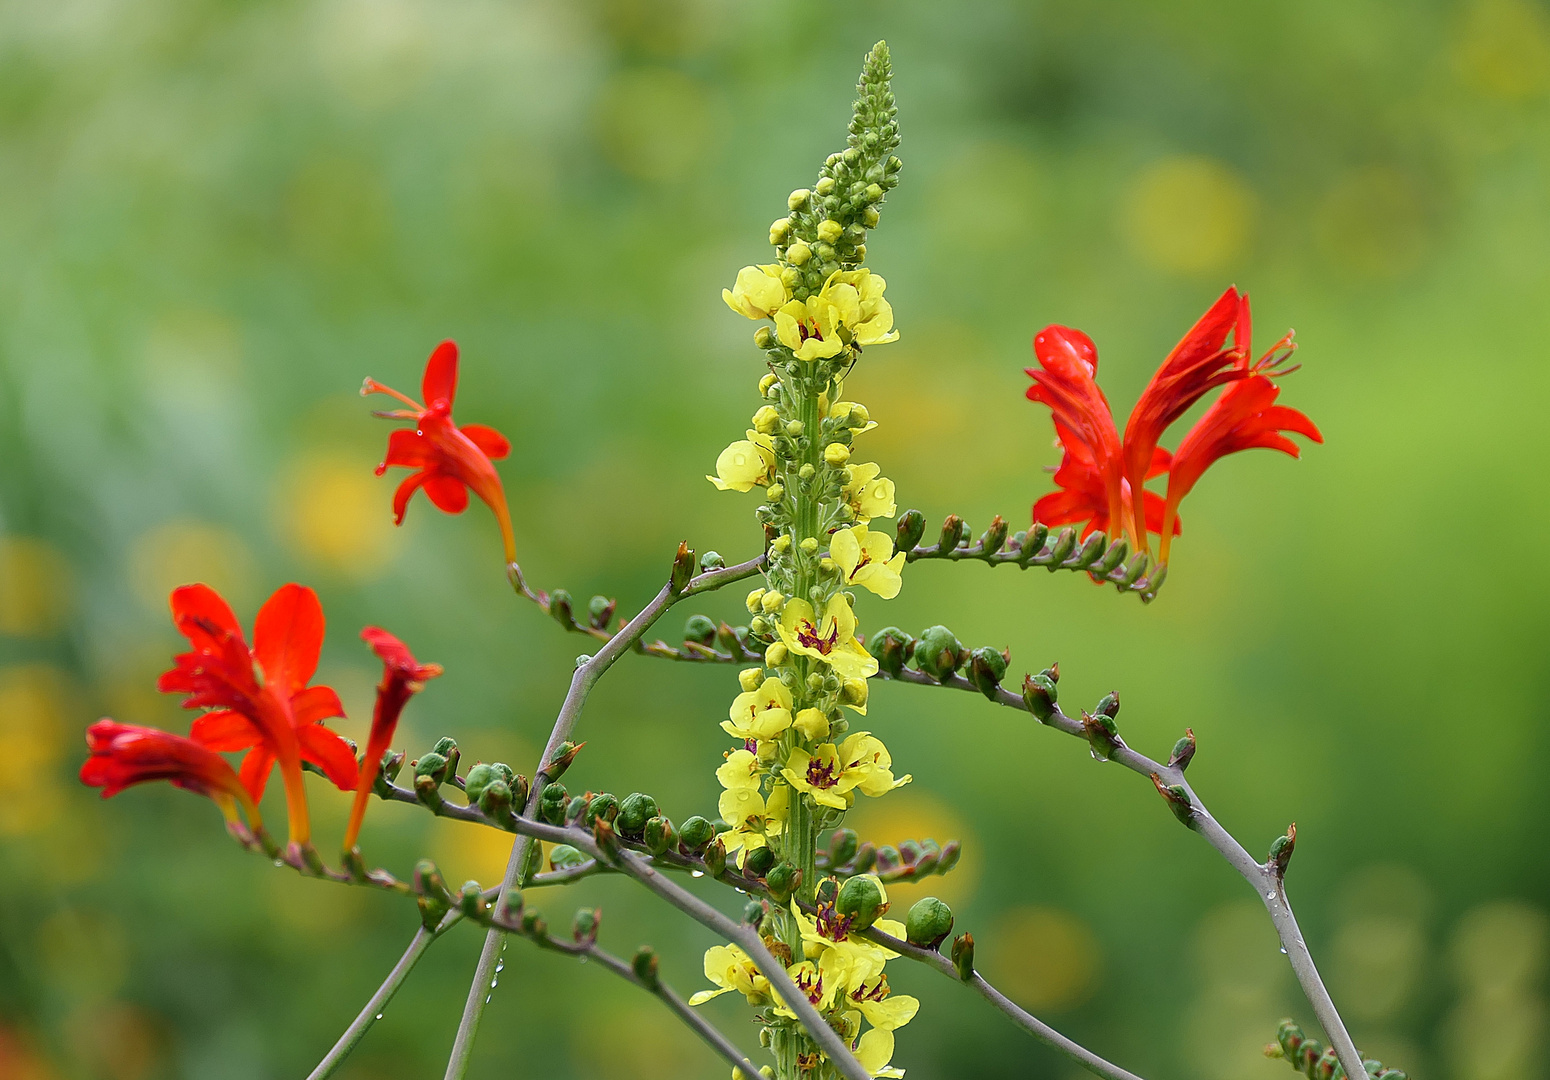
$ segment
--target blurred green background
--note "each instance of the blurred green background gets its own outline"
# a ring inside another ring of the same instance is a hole
[[[866,439],[908,507],[1023,524],[1056,459],[1046,413],[1023,400],[1031,334],[1057,320],[1095,336],[1109,395],[1123,412],[1169,347],[1229,281],[1252,291],[1263,344],[1295,325],[1304,364],[1282,398],[1316,418],[1328,440],[1298,463],[1263,452],[1224,461],[1187,502],[1168,587],[1150,608],[1071,576],[920,564],[896,601],[861,600],[864,629],[946,622],[970,645],[1011,646],[1014,675],[1059,659],[1072,703],[1121,689],[1125,737],[1159,756],[1188,724],[1201,742],[1191,775],[1217,815],[1256,853],[1295,818],[1301,841],[1289,883],[1308,937],[1363,1049],[1420,1077],[1533,1080],[1546,1072],[1547,585],[1537,540],[1546,531],[1550,305],[1550,8],[1541,0],[1041,3],[382,0],[14,0],[0,5],[0,846],[0,1073],[9,1078],[302,1077],[386,974],[417,923],[407,903],[282,872],[229,843],[211,807],[163,785],[102,803],[75,783],[85,725],[100,715],[186,730],[187,716],[153,686],[178,643],[164,611],[169,586],[199,578],[224,590],[246,622],[272,588],[295,578],[318,588],[331,621],[322,670],[364,732],[376,671],[356,631],[377,622],[448,671],[410,706],[399,743],[421,753],[440,734],[529,773],[584,639],[565,636],[506,589],[487,511],[449,519],[418,498],[401,531],[388,522],[391,480],[372,477],[388,432],[354,393],[365,374],[411,390],[434,343],[454,336],[465,350],[459,420],[497,425],[515,445],[504,470],[525,567],[536,584],[645,602],[681,538],[740,560],[755,551],[754,496],[715,493],[702,477],[757,403],[750,328],[718,299],[738,267],[766,257],[765,227],[840,141],[862,52],[879,36],[894,47],[906,170],[870,246],[904,338],[869,355],[848,388],[883,425]],[[916,783],[855,815],[869,838],[961,837],[967,854],[939,890],[980,943],[981,966],[1039,1015],[1145,1076],[1286,1080],[1291,1070],[1259,1055],[1282,1014],[1312,1024],[1254,895],[1131,774],[1093,762],[1082,746],[969,696],[882,684],[868,720]],[[515,941],[479,1043],[472,1076],[716,1078],[726,1070],[644,994]],[[626,658],[592,698],[573,786],[654,791],[675,819],[712,808],[732,672]],[[925,1002],[896,1054],[913,1079],[1075,1075],[949,981],[901,963],[893,984]],[[348,1068],[354,1078],[440,1076],[481,935],[461,928],[431,952]],[[614,880],[532,899],[562,925],[576,904],[601,904],[605,947],[657,946],[678,989],[698,989],[706,933]],[[364,830],[367,855],[401,872],[429,853],[457,880],[498,877],[506,840],[376,803]],[[339,834],[348,799],[312,780],[320,847]],[[744,1006],[722,998],[706,1011],[752,1048]],[[741,588],[702,607],[734,619]]]

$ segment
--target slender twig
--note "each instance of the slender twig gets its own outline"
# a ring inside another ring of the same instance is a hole
[[[529,817],[535,812],[543,789],[551,779],[545,771],[559,754],[561,745],[570,739],[592,687],[623,653],[669,608],[680,599],[716,589],[760,572],[765,564],[762,556],[744,563],[702,573],[690,579],[681,591],[675,590],[671,580],[644,609],[604,643],[598,652],[577,666],[531,786],[524,814]],[[461,1080],[466,1071],[478,1025],[488,996],[485,989],[491,978],[500,946],[500,932],[492,930],[487,936],[475,972],[445,1074],[445,1080]],[[512,847],[496,908],[498,916],[505,913],[507,892],[516,885],[528,858],[529,840],[520,834]],[[522,583],[520,570],[512,570],[513,584]],[[528,596],[524,582],[517,588]]]
[[[1157,777],[1164,786],[1182,786],[1190,801],[1190,825],[1252,886],[1269,913],[1292,968],[1316,1016],[1329,1037],[1349,1078],[1366,1075],[1359,1053],[1324,984],[1297,923],[1282,878],[1272,866],[1258,862],[1209,812],[1206,806],[1188,782],[1183,769],[1175,765],[1159,763],[1119,742],[1110,759],[1145,777]],[[926,674],[906,668],[888,678],[919,685],[941,686],[981,693],[973,683],[958,674],[939,681]],[[1070,717],[1056,707],[1044,725],[1086,740],[1083,722]],[[991,700],[1003,706],[1029,711],[1022,697],[1002,685]]]
[[[323,1080],[332,1075],[359,1043],[382,1013],[425,951],[444,933],[463,918],[461,912],[450,910],[434,930],[419,928],[404,953],[389,974],[333,1047],[309,1075],[308,1080]]]

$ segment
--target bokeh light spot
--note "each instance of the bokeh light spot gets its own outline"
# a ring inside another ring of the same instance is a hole
[[[879,845],[896,845],[905,840],[935,839],[940,845],[956,838],[962,845],[963,853],[957,866],[946,875],[932,875],[915,882],[895,882],[887,885],[893,917],[902,919],[910,904],[926,895],[936,896],[951,905],[962,905],[973,896],[980,877],[982,854],[977,840],[961,816],[943,799],[925,790],[912,788],[898,790],[878,799],[862,799],[847,817],[845,825],[856,830],[861,839]]]
[[[46,636],[60,629],[68,616],[72,592],[69,565],[61,554],[45,542],[34,538],[10,536],[0,538],[0,634],[23,636]]]
[[[1069,1009],[1086,1002],[1098,985],[1101,958],[1098,942],[1088,925],[1074,914],[1058,908],[1039,906],[1014,907],[1003,914],[984,937],[979,950],[990,979],[1013,1000],[1033,1011]]]
[[[1392,167],[1376,165],[1355,169],[1338,179],[1325,195],[1316,213],[1316,234],[1327,259],[1339,269],[1366,277],[1383,278],[1398,276],[1415,267],[1424,256],[1428,243],[1426,213],[1421,191],[1409,176]]]
[[[277,508],[285,538],[297,553],[335,572],[358,578],[369,578],[384,567],[392,554],[393,525],[385,493],[358,457],[322,451],[295,459],[284,472],[276,493]]]
[[[1242,253],[1248,241],[1255,208],[1255,197],[1243,177],[1217,160],[1196,156],[1173,156],[1151,163],[1136,178],[1126,196],[1123,217],[1127,237],[1139,257],[1154,269],[1190,274],[1225,270]]]
[[[624,173],[642,180],[665,181],[683,177],[699,161],[711,131],[711,111],[704,87],[687,76],[667,69],[642,69],[616,73],[603,88],[596,110],[596,131],[606,158]]]
[[[174,520],[154,527],[134,542],[129,557],[129,578],[135,595],[148,610],[166,613],[170,591],[180,585],[203,581],[219,592],[242,618],[254,597],[256,578],[254,558],[241,537],[228,528],[192,520]]]
[[[1540,6],[1525,0],[1473,0],[1468,5],[1454,50],[1455,67],[1465,84],[1486,96],[1511,101],[1523,100],[1543,93],[1550,85],[1550,18]]]

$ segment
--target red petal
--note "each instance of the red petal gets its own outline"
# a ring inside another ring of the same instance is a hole
[[[274,764],[274,756],[262,743],[248,751],[239,767],[239,778],[256,805],[261,799]]]
[[[1091,338],[1083,332],[1066,326],[1050,325],[1035,336],[1033,344],[1036,356],[1046,369],[1061,374],[1073,371],[1073,365],[1080,365],[1084,374],[1090,377],[1095,376],[1098,362],[1097,350]]]
[[[434,409],[436,401],[443,400],[450,406],[455,398],[458,370],[458,350],[455,342],[448,340],[439,344],[429,358],[422,381],[422,399],[427,409]]]
[[[243,637],[241,627],[228,604],[208,585],[199,583],[174,588],[169,598],[173,619],[180,632],[189,637],[195,647],[212,646],[218,649],[221,643],[210,636],[209,632],[201,628],[201,623],[216,626],[240,641]]]
[[[390,432],[387,452],[382,464],[384,468],[388,466],[400,466],[417,468],[435,460],[435,452],[429,441],[421,432],[412,428],[401,428]]]
[[[1171,465],[1173,455],[1163,447],[1154,447],[1150,466],[1146,475],[1145,479],[1151,479],[1167,472]]]
[[[401,526],[411,497],[426,481],[429,474],[422,471],[413,474],[405,478],[395,491],[392,506],[395,524]]]
[[[460,428],[461,432],[491,460],[500,460],[509,455],[511,447],[509,442],[501,433],[485,425],[471,424]]]
[[[323,639],[325,625],[323,611],[316,594],[309,588],[291,582],[277,590],[261,608],[255,621],[253,653],[264,673],[268,684],[281,697],[294,694],[305,686],[315,672]]]
[[[313,763],[322,769],[327,777],[341,790],[353,792],[359,783],[358,767],[354,753],[346,742],[332,730],[320,724],[310,724],[296,729],[303,760]]]
[[[189,738],[211,750],[225,752],[246,750],[262,742],[261,732],[248,718],[232,710],[211,711],[195,718],[191,726]]]
[[[306,688],[292,696],[290,700],[294,725],[300,727],[316,723],[325,719],[346,716],[342,705],[335,691],[331,687],[319,685]]]
[[[447,474],[437,473],[428,475],[424,483],[426,493],[436,507],[449,514],[458,514],[464,511],[468,504],[468,493],[466,485],[460,480]]]

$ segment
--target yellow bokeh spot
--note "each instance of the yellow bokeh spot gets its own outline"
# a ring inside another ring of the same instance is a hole
[[[977,841],[958,812],[944,801],[924,789],[904,788],[877,799],[858,800],[856,808],[846,816],[845,825],[856,830],[861,839],[879,845],[896,845],[905,840],[935,839],[939,844],[956,839],[963,845],[963,853],[958,864],[946,875],[932,875],[916,881],[891,882],[887,886],[893,917],[903,919],[909,905],[925,895],[936,896],[951,905],[962,905],[973,896],[981,872],[982,855]]]
[[[616,73],[605,86],[596,109],[596,130],[605,156],[623,172],[642,180],[665,181],[683,177],[699,160],[712,130],[711,111],[704,88],[688,76],[666,69],[641,69]]]
[[[437,863],[450,887],[455,891],[467,880],[477,880],[485,889],[499,885],[503,879],[515,836],[500,830],[481,825],[444,818],[437,818],[427,836],[426,855]],[[543,869],[548,870],[547,858],[549,845],[545,844]],[[368,815],[367,830],[371,826]]]
[[[1052,907],[1026,906],[1007,910],[982,940],[984,964],[992,981],[1012,999],[1033,1011],[1066,1009],[1085,1003],[1097,986],[1101,959],[1097,940],[1085,922],[1072,913]]]
[[[1326,192],[1317,209],[1316,233],[1327,258],[1340,269],[1371,277],[1393,277],[1414,268],[1424,254],[1428,239],[1424,199],[1415,182],[1403,173],[1387,166],[1368,166],[1347,172]]]
[[[1236,172],[1221,162],[1198,156],[1172,156],[1152,163],[1136,178],[1126,197],[1123,218],[1127,235],[1140,259],[1158,270],[1192,274],[1225,270],[1243,251],[1248,240],[1255,208],[1255,197],[1246,183]]]
[[[931,220],[954,251],[987,254],[1025,251],[1031,234],[1042,214],[1044,181],[1032,153],[1017,144],[996,141],[975,142],[956,150],[949,165],[933,182]]]
[[[1460,984],[1460,998],[1441,1029],[1454,1077],[1464,1080],[1506,1080],[1535,1074],[1541,1070],[1544,1040],[1550,1032],[1550,1009],[1542,990],[1550,943],[1550,922],[1542,909],[1515,900],[1482,904],[1463,915],[1451,943],[1452,962]]]
[[[1474,0],[1468,6],[1453,54],[1454,65],[1462,80],[1473,89],[1487,96],[1510,101],[1520,101],[1543,93],[1550,85],[1550,19],[1540,6],[1525,0]]]
[[[136,597],[150,610],[166,613],[170,591],[180,585],[198,582],[208,584],[223,596],[241,618],[253,599],[256,574],[252,554],[239,536],[230,530],[216,525],[190,520],[174,520],[155,527],[144,534],[134,543],[129,556],[130,581]]]
[[[0,669],[0,759],[6,762],[9,769],[25,773],[47,768],[56,762],[64,749],[66,732],[75,716],[75,707],[64,674],[46,664],[25,664]]]
[[[71,584],[69,566],[61,554],[42,540],[23,537],[0,537],[0,634],[23,636],[43,636],[59,631],[68,616],[71,598]]]
[[[392,553],[392,524],[385,494],[360,458],[339,452],[320,452],[298,458],[285,470],[277,492],[278,517],[286,540],[298,553],[330,569],[356,577],[368,577],[383,567]]]

